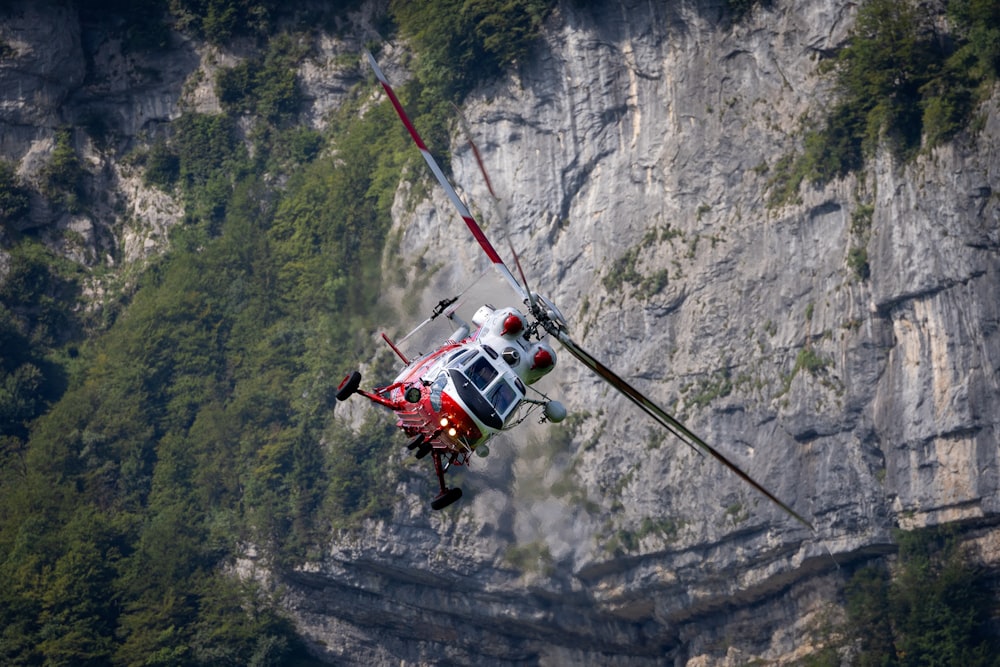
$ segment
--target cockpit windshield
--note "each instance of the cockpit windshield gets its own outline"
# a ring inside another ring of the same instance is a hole
[[[512,387],[505,380],[501,379],[490,389],[488,398],[493,406],[500,415],[505,415],[516,398],[516,395]]]
[[[493,381],[498,374],[496,370],[489,361],[485,357],[479,356],[466,370],[466,374],[472,381],[480,391],[485,390]]]
[[[518,401],[518,393],[512,384],[495,368],[487,357],[477,353],[473,358],[464,357],[454,360],[468,363],[463,369],[454,368],[448,372],[454,381],[459,394],[468,406],[484,424],[497,429],[501,428],[505,419],[513,410]]]
[[[464,364],[472,357],[476,354],[475,350],[471,350],[462,348],[450,355],[446,363],[447,367],[458,367]]]

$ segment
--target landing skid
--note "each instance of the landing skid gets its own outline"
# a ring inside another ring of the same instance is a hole
[[[435,470],[440,486],[440,492],[436,498],[430,503],[433,510],[440,510],[450,505],[462,497],[462,490],[458,487],[449,488],[445,483],[444,478],[444,473],[447,467],[442,465],[440,453],[433,449],[431,453],[433,459]]]
[[[430,503],[433,510],[440,510],[448,506],[462,497],[462,489],[458,487],[453,487],[440,494]]]

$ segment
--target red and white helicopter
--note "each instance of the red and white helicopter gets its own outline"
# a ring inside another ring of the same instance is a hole
[[[406,365],[392,383],[369,391],[360,389],[361,375],[357,370],[346,376],[338,388],[337,397],[340,402],[357,393],[397,414],[397,425],[410,439],[407,446],[419,459],[431,454],[441,492],[431,502],[432,509],[442,509],[462,497],[461,488],[447,486],[444,476],[449,467],[467,465],[473,452],[484,457],[489,451],[487,442],[498,433],[519,424],[531,409],[542,406],[542,421],[560,422],[566,415],[565,407],[529,387],[555,367],[557,356],[545,336],[557,339],[563,348],[615,388],[681,441],[698,451],[711,455],[799,522],[812,529],[808,521],[634,387],[571,340],[565,319],[552,302],[529,289],[515,252],[514,258],[522,281],[516,279],[431,155],[371,52],[367,54],[370,65],[421,154],[483,251],[526,308],[481,306],[472,319],[473,328],[458,318],[452,306],[458,298],[442,300],[426,323],[442,314],[460,325],[440,348],[410,361],[384,333],[382,337]]]

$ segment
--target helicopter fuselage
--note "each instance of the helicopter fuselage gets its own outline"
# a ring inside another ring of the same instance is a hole
[[[366,55],[375,75],[428,166],[489,261],[528,309],[530,320],[517,308],[496,309],[485,305],[474,315],[475,334],[464,323],[439,349],[410,362],[386,336],[382,335],[406,366],[392,384],[366,392],[360,390],[360,371],[354,371],[338,386],[336,398],[343,401],[356,392],[393,410],[398,416],[397,425],[412,438],[408,446],[420,458],[431,453],[441,491],[431,504],[432,509],[441,510],[461,497],[462,489],[445,485],[444,472],[450,465],[467,463],[470,453],[488,454],[487,439],[524,418],[515,417],[522,403],[544,405],[544,420],[556,422],[566,417],[565,408],[556,401],[540,402],[526,397],[527,387],[547,373],[555,366],[555,352],[541,339],[546,333],[559,341],[564,349],[682,442],[696,451],[709,454],[803,525],[815,531],[811,523],[652,400],[580,346],[570,337],[566,320],[552,302],[531,290],[512,244],[510,248],[521,277],[520,282],[508,268],[423,141],[371,52]],[[458,298],[440,301],[429,321],[442,313]]]
[[[473,452],[488,453],[485,443],[512,422],[527,394],[527,387],[555,368],[556,354],[548,342],[530,340],[526,317],[520,310],[511,307],[498,309],[483,305],[473,317],[474,330],[470,335],[470,327],[453,315],[461,326],[442,346],[409,362],[393,345],[394,351],[408,363],[391,384],[361,393],[373,401],[392,409],[398,417],[397,426],[412,438],[410,449],[448,456],[447,465],[464,465]]]

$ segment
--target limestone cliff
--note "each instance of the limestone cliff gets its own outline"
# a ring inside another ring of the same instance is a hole
[[[839,567],[892,550],[891,529],[960,521],[988,561],[997,509],[998,284],[997,97],[986,106],[982,129],[904,165],[882,155],[861,173],[821,188],[803,187],[801,203],[773,209],[766,204],[767,167],[796,146],[802,125],[819,118],[832,93],[815,66],[819,56],[841,47],[854,18],[855,3],[775,3],[732,25],[719,3],[610,2],[586,9],[563,3],[533,58],[507,79],[477,93],[465,110],[502,203],[493,206],[463,136],[455,137],[453,170],[495,236],[509,235],[536,288],[561,306],[583,345],[677,414],[815,522],[815,534],[799,527],[725,471],[664,436],[640,413],[565,354],[558,377],[545,387],[578,416],[568,425],[511,433],[487,466],[464,476],[467,497],[456,511],[430,516],[420,495],[405,487],[395,521],[332,539],[327,558],[288,577],[290,606],[329,656],[377,662],[451,660],[484,664],[528,663],[707,664],[792,663],[816,650],[839,611]],[[444,196],[437,194],[413,215],[400,215],[404,253],[458,257],[462,268],[442,271],[432,300],[473,281],[486,264],[472,243],[455,245],[456,220]],[[866,250],[871,271],[864,278],[849,262],[856,247]]]
[[[1000,510],[1000,303],[1000,208],[994,187],[1000,162],[1000,95],[992,95],[975,130],[904,165],[883,154],[862,172],[820,188],[803,186],[800,204],[767,206],[767,169],[801,141],[801,126],[820,118],[832,95],[815,63],[842,44],[854,19],[855,2],[778,0],[734,23],[719,0],[662,3],[619,0],[558,5],[533,56],[507,77],[475,92],[464,110],[501,201],[492,202],[463,136],[454,136],[452,173],[496,240],[509,236],[535,288],[561,306],[579,343],[655,399],[814,522],[815,533],[796,524],[716,463],[681,446],[566,354],[542,390],[565,403],[574,417],[562,425],[525,426],[505,436],[486,460],[463,475],[464,499],[453,509],[431,514],[423,477],[404,475],[393,518],[330,537],[323,557],[291,571],[269,572],[266,558],[246,558],[241,571],[281,584],[287,608],[318,655],[337,664],[505,664],[736,665],[755,660],[788,665],[813,653],[841,612],[843,567],[893,550],[891,529],[958,521],[984,561],[995,566]],[[105,205],[89,218],[58,212],[30,223],[52,225],[51,242],[83,262],[133,263],[163,247],[165,228],[180,217],[180,203],[142,183],[114,149],[151,138],[186,106],[210,110],[216,104],[205,73],[240,56],[174,36],[168,55],[123,55],[114,39],[85,30],[62,3],[17,5],[0,33],[12,53],[0,62],[0,150],[29,180],[51,150],[56,129],[96,113],[108,119],[107,146],[77,138]],[[442,259],[426,293],[387,293],[429,306],[476,281],[488,266],[440,191],[417,202],[403,185],[396,206],[402,264],[414,279],[420,259]],[[372,33],[362,13],[351,37],[323,35],[300,73],[315,126],[365,74],[359,53]],[[390,76],[406,77],[406,44],[390,43],[379,54]],[[507,299],[503,286],[489,275],[478,287],[478,298]],[[863,276],[851,266],[855,250],[865,249],[870,270]],[[337,414],[348,420],[371,407],[344,403]],[[345,52],[359,54],[357,68],[334,65]]]

